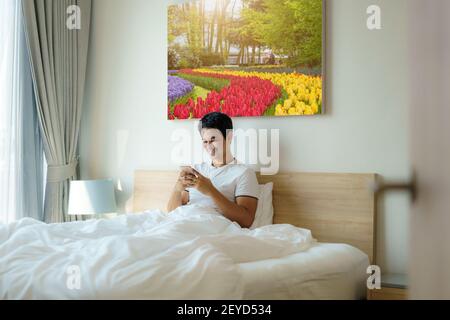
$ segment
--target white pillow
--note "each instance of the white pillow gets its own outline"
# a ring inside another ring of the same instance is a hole
[[[254,221],[250,229],[258,228],[264,226],[273,224],[273,208],[272,199],[273,183],[271,182],[264,185],[259,185],[259,190],[260,190],[258,203]]]

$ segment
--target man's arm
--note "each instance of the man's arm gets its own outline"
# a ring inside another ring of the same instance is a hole
[[[174,210],[183,205],[186,205],[189,201],[189,193],[184,189],[192,184],[192,178],[182,174],[180,174],[180,175],[170,197],[169,201],[167,205],[167,211],[170,212]]]
[[[257,207],[258,200],[255,198],[245,196],[237,197],[235,202],[228,200],[221,192],[216,189],[210,180],[202,175],[196,170],[192,169],[192,173],[196,176],[193,187],[197,188],[198,191],[212,198],[215,203],[223,214],[227,218],[238,223],[242,228],[249,228],[252,224],[254,220]]]
[[[167,211],[170,212],[174,210],[183,205],[186,205],[189,201],[189,193],[183,190],[181,192],[175,188],[174,189],[169,200],[167,207]]]
[[[249,228],[253,223],[255,217],[257,206],[258,200],[254,198],[250,197],[240,197],[236,198],[236,203],[229,200],[221,193],[217,189],[213,187],[211,190],[210,196],[221,211],[225,217],[233,221],[236,221],[241,227],[245,228]]]

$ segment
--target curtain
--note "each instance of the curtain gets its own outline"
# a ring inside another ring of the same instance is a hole
[[[29,51],[36,101],[39,122],[44,145],[45,154],[48,165],[44,209],[44,221],[50,223],[76,221],[77,217],[68,216],[67,211],[69,192],[69,183],[71,179],[76,178],[76,170],[78,162],[77,150],[84,90],[91,9],[91,0],[28,0],[23,2],[23,13],[25,21],[25,30]],[[70,23],[74,21],[77,28],[69,28]],[[75,12],[80,14],[74,18]]]
[[[31,217],[39,220],[43,220],[43,147],[39,130],[28,55],[24,33],[21,6],[20,0],[0,0],[0,7],[0,158],[0,223],[8,223],[24,217]]]

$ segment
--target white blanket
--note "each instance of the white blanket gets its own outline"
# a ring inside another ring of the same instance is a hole
[[[23,219],[12,224],[0,226],[0,299],[241,299],[244,293],[238,263],[281,257],[307,249],[314,241],[309,230],[297,228],[290,225],[273,225],[253,230],[244,229],[208,208],[193,206],[183,206],[168,215],[158,211],[148,211],[143,213],[123,215],[113,219],[92,220],[60,224],[45,224],[32,219]]]

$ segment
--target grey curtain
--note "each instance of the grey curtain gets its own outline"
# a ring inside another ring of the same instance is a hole
[[[23,14],[25,22],[25,29],[31,65],[39,124],[43,140],[46,159],[48,164],[43,219],[46,223],[67,222],[78,218],[67,216],[67,209],[69,193],[69,183],[71,179],[76,178],[76,170],[78,162],[77,149],[84,91],[91,12],[91,0],[23,0]],[[69,28],[70,22],[73,18],[74,11],[67,11],[75,5],[79,8],[80,18],[79,28]]]

